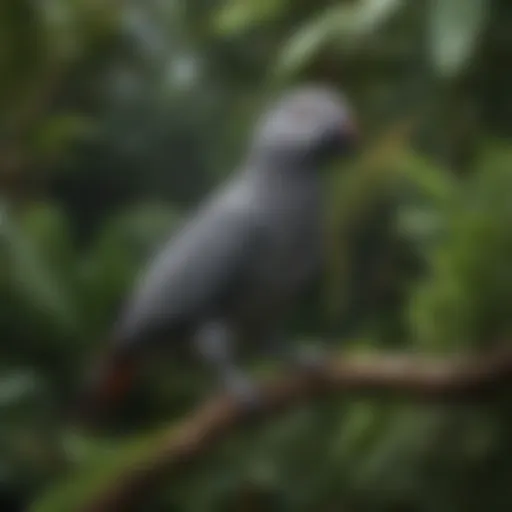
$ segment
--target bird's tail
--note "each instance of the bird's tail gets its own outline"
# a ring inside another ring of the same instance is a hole
[[[81,425],[88,426],[95,425],[109,415],[120,405],[132,386],[135,378],[137,366],[135,358],[124,354],[122,355],[111,351],[99,357],[86,377],[85,383],[79,396],[75,417]]]

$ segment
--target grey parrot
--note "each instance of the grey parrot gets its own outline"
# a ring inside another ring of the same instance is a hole
[[[331,87],[320,85],[305,85],[288,92],[259,119],[244,161],[234,175],[208,198],[157,254],[140,277],[113,330],[107,352],[89,384],[89,396],[96,403],[110,404],[124,395],[148,354],[165,347],[176,353],[183,352],[206,361],[227,389],[240,398],[249,398],[254,388],[238,364],[238,351],[241,344],[272,352],[279,349],[279,332],[283,321],[323,268],[323,187],[321,170],[335,158],[352,153],[359,139],[352,114],[345,98]]]

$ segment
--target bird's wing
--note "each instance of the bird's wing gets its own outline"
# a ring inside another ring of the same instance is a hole
[[[265,231],[258,221],[258,216],[251,213],[248,208],[215,206],[206,209],[186,224],[181,232],[164,247],[142,277],[130,300],[118,326],[116,338],[129,343],[145,337],[155,330],[189,323],[214,312],[246,278],[250,278],[253,266],[260,256],[264,243]]]
[[[236,205],[224,204],[221,200],[211,206],[207,207],[185,224],[182,230],[163,247],[141,278],[125,308],[110,340],[111,345],[93,368],[78,406],[82,421],[94,421],[121,400],[133,383],[140,364],[140,349],[145,350],[152,341],[159,341],[159,335],[189,325],[208,319],[207,315],[214,315],[225,299],[242,286],[245,278],[250,279],[266,245],[266,231],[256,215],[241,202]]]

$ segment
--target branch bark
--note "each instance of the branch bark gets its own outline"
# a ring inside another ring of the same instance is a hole
[[[457,401],[477,402],[491,398],[512,383],[512,349],[508,347],[489,354],[441,359],[399,355],[336,358],[318,375],[296,373],[283,376],[261,386],[263,404],[257,415],[247,411],[226,395],[209,400],[183,421],[178,428],[174,426],[162,440],[158,450],[149,454],[135,466],[129,467],[109,486],[81,508],[81,512],[109,512],[114,510],[133,511],[164,477],[169,478],[173,472],[179,472],[206,452],[216,443],[225,438],[237,427],[292,407],[298,403],[303,403],[336,393],[380,394],[384,393],[405,396],[419,400],[427,400],[440,402]]]

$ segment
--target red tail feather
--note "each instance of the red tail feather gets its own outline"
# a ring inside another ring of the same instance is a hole
[[[102,416],[106,413],[111,413],[123,400],[133,383],[136,371],[135,361],[130,358],[122,358],[109,354],[101,359],[99,365],[95,368],[86,385],[79,408],[80,421],[88,424],[97,422],[98,416]]]

